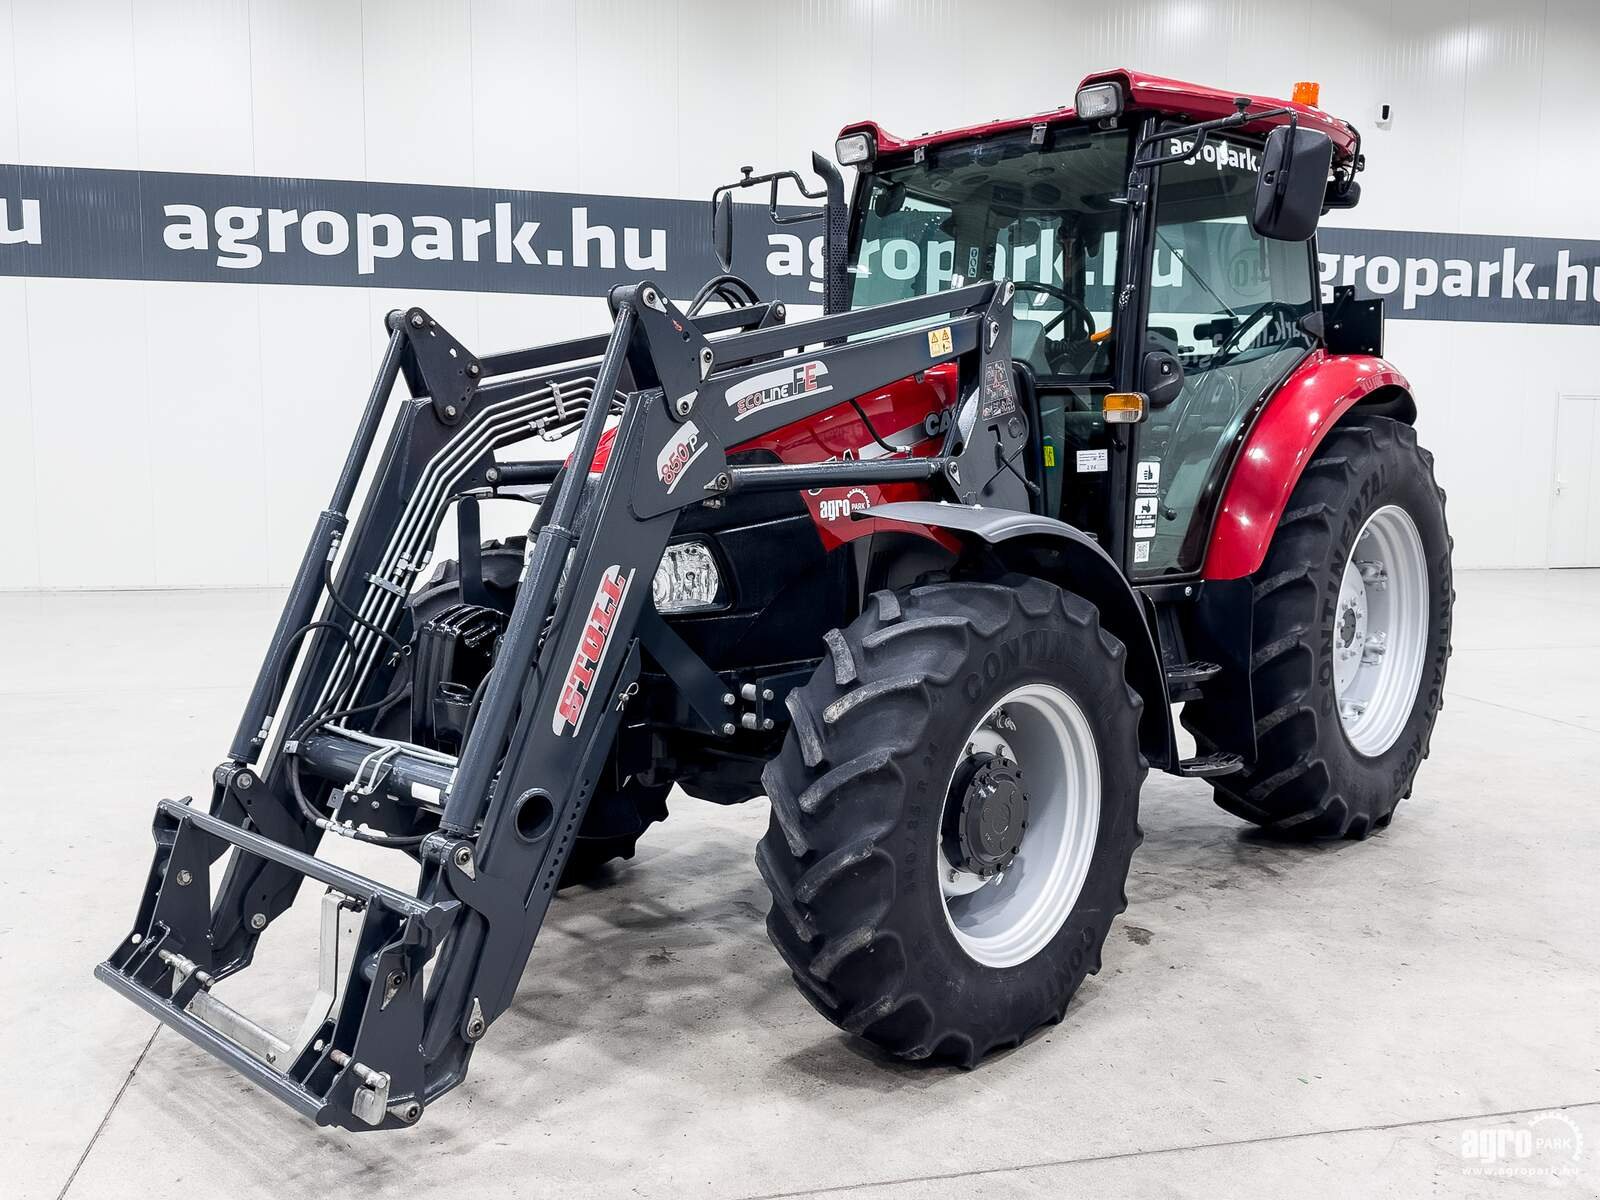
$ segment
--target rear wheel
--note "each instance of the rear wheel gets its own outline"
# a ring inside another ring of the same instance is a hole
[[[1256,717],[1257,760],[1249,770],[1214,780],[1216,801],[1229,812],[1285,835],[1363,837],[1389,822],[1400,799],[1409,796],[1442,702],[1454,595],[1444,497],[1434,478],[1432,456],[1418,445],[1414,429],[1388,418],[1374,417],[1335,428],[1312,458],[1293,493],[1254,584],[1252,683]],[[1214,715],[1203,700],[1186,705],[1183,720],[1205,751]]]
[[[1018,578],[1000,584],[950,583],[876,594],[855,624],[829,635],[830,657],[808,684],[788,698],[793,721],[785,746],[763,775],[773,814],[757,860],[774,898],[767,929],[805,997],[829,1020],[903,1058],[949,1058],[970,1065],[996,1047],[1015,1045],[1041,1024],[1058,1020],[1084,977],[1097,971],[1109,924],[1126,906],[1124,882],[1138,839],[1137,798],[1144,771],[1136,736],[1141,702],[1124,681],[1124,646],[1101,628],[1092,603],[1038,580]]]

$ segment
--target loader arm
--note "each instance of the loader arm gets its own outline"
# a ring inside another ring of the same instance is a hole
[[[389,314],[390,344],[330,506],[319,518],[226,760],[217,770],[209,812],[163,800],[155,824],[157,851],[134,928],[95,973],[127,997],[317,1122],[359,1129],[413,1125],[428,1103],[463,1080],[473,1046],[510,1005],[640,672],[641,643],[655,616],[649,585],[682,511],[738,492],[928,479],[956,502],[1027,508],[1022,458],[1029,434],[1010,366],[1011,284],[988,283],[785,327],[768,304],[691,320],[647,281],[613,292],[610,335],[479,359],[418,309]],[[532,527],[522,582],[458,757],[364,731],[393,702],[405,601],[448,504],[503,472],[550,483]],[[728,449],[945,362],[957,364],[962,401],[939,455],[799,465],[729,465]],[[347,929],[342,948],[324,947],[324,978],[298,1046],[281,1040],[209,993],[214,983],[247,967],[262,930],[288,907],[306,877],[327,888],[325,930]],[[414,896],[341,869],[316,854],[326,832],[401,850],[421,866]],[[499,464],[494,451],[537,430],[576,424],[577,446],[564,469]],[[388,434],[355,521],[348,515],[387,417]],[[613,408],[619,408],[611,452],[599,472],[588,471]],[[224,883],[210,903],[209,872],[226,856]],[[412,396],[389,400],[402,375]]]

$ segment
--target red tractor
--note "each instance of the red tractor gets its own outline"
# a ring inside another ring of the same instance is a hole
[[[772,818],[756,859],[774,898],[767,929],[807,1000],[835,1023],[899,1056],[972,1062],[1062,1016],[1121,910],[1147,768],[1205,779],[1226,810],[1286,837],[1362,837],[1389,821],[1427,752],[1450,651],[1451,540],[1407,381],[1382,358],[1380,304],[1319,292],[1314,234],[1321,214],[1359,199],[1360,135],[1316,108],[1118,71],[1085,78],[1072,108],[907,140],[867,123],[844,129],[836,157],[859,172],[848,204],[838,170],[818,157],[820,211],[779,207],[781,175],[747,176],[714,199],[713,235],[729,271],[734,190],[770,184],[775,221],[824,220],[824,316],[795,324],[735,274],[718,275],[683,309],[650,280],[614,290],[609,335],[478,358],[419,308],[389,314],[389,348],[335,495],[319,521],[208,805],[159,804],[156,861],[132,930],[96,974],[311,1118],[356,1128],[407,1126],[464,1076],[472,1049],[510,1004],[557,888],[631,853],[673,786],[716,804],[769,796]],[[323,984],[292,1041],[245,1017],[210,989],[249,964],[258,939],[308,877],[324,887]],[[327,833],[393,849],[418,865],[414,892],[366,879],[315,853]],[[480,546],[478,502],[508,496],[535,502],[527,538]],[[530,431],[577,431],[567,462],[512,458]],[[463,556],[429,570],[436,534],[453,517]],[[1182,758],[1171,715],[1178,703],[1199,751]]]

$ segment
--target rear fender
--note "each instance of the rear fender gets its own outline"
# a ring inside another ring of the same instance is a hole
[[[1109,556],[1087,534],[1059,520],[1027,512],[924,501],[911,501],[874,506],[858,514],[862,518],[899,521],[925,528],[938,528],[956,536],[968,550],[983,547],[1006,570],[1043,578],[1094,603],[1100,611],[1102,626],[1127,647],[1127,680],[1144,701],[1140,730],[1141,749],[1152,768],[1172,769],[1176,762],[1175,740],[1164,675],[1145,605]]]
[[[1238,452],[1211,535],[1202,575],[1208,580],[1238,579],[1253,574],[1261,565],[1274,532],[1304,468],[1328,432],[1355,409],[1414,424],[1416,410],[1409,382],[1384,359],[1363,355],[1332,355],[1318,348],[1295,369],[1269,399]]]

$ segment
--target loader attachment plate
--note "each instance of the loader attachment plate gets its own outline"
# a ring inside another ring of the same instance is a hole
[[[136,926],[94,974],[155,1017],[315,1122],[357,1129],[414,1124],[426,1100],[420,1047],[423,1023],[423,970],[460,907],[455,901],[432,904],[170,799],[159,803],[153,829],[157,850]],[[295,1045],[282,1039],[210,993],[211,986],[248,962],[213,962],[210,875],[215,864],[227,856],[268,861],[325,885],[322,971],[318,990]]]

